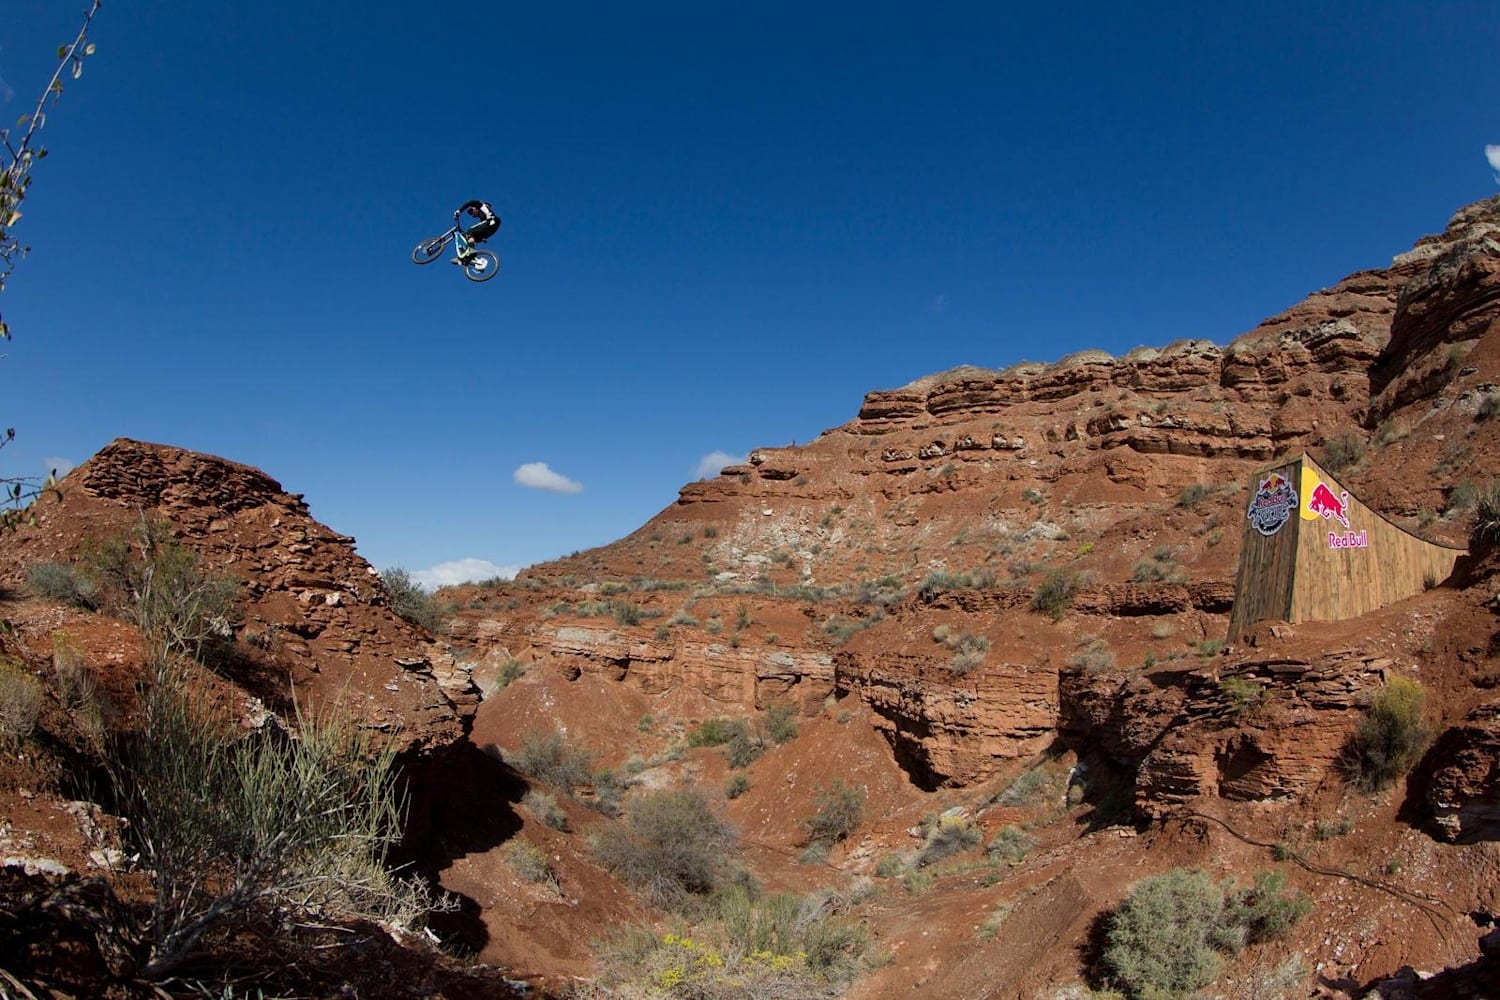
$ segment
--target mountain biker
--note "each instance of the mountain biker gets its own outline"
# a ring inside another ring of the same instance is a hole
[[[453,215],[455,223],[459,223],[460,217],[466,213],[479,221],[462,233],[469,246],[468,254],[472,254],[477,247],[491,236],[500,228],[501,220],[495,213],[490,204],[482,200],[472,199],[461,206]],[[462,263],[464,254],[453,259],[453,263]]]

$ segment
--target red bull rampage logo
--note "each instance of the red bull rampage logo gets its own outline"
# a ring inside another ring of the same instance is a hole
[[[1289,481],[1279,474],[1274,474],[1261,482],[1250,502],[1247,517],[1255,529],[1264,536],[1272,536],[1282,528],[1297,508],[1298,498]]]

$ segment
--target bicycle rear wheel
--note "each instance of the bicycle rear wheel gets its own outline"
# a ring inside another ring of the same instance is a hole
[[[469,280],[477,282],[487,281],[498,273],[500,269],[500,261],[496,254],[487,250],[481,250],[470,254],[466,259],[464,265],[464,273]]]

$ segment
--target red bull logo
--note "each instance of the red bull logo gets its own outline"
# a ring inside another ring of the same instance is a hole
[[[1350,526],[1347,514],[1349,502],[1349,493],[1343,490],[1337,497],[1326,484],[1319,482],[1310,494],[1307,506],[1307,510],[1324,518],[1336,520],[1347,530]]]

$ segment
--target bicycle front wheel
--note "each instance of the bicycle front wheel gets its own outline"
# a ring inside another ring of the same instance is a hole
[[[500,261],[496,254],[486,249],[469,254],[464,265],[464,273],[469,280],[477,282],[487,281],[498,273],[500,269]]]
[[[442,253],[447,241],[447,237],[434,237],[418,244],[413,250],[411,256],[414,263],[419,264],[429,263],[438,258]]]

